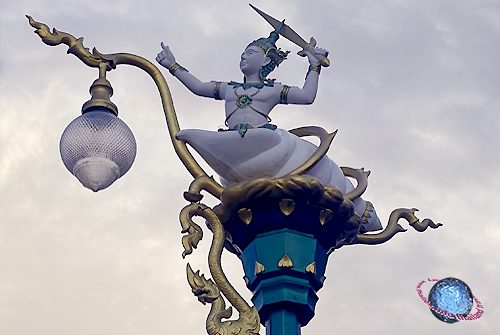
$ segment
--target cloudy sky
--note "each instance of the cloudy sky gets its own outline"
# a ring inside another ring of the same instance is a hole
[[[249,42],[270,32],[270,26],[243,1],[63,0],[0,0],[0,216],[1,274],[0,327],[1,335],[202,334],[209,307],[201,305],[191,293],[185,278],[186,261],[209,276],[206,258],[211,237],[209,231],[194,254],[183,261],[178,213],[186,203],[181,196],[192,180],[172,149],[156,88],[148,76],[137,68],[122,66],[107,75],[115,90],[113,98],[122,118],[134,132],[139,152],[131,171],[108,189],[96,194],[82,187],[60,161],[58,146],[61,133],[78,114],[98,73],[72,55],[66,55],[67,46],[47,47],[33,31],[24,15],[78,37],[85,36],[85,46],[106,53],[129,52],[153,61],[163,41],[170,46],[179,63],[203,80],[241,80],[238,64],[239,55]],[[499,137],[500,117],[500,2],[496,0],[398,0],[360,1],[326,0],[318,2],[254,0],[254,5],[289,24],[306,39],[313,35],[321,46],[330,51],[331,67],[322,70],[317,98],[312,106],[277,106],[272,113],[273,121],[285,129],[317,124],[330,131],[340,129],[328,154],[340,165],[372,170],[366,198],[373,202],[383,223],[395,207],[418,207],[420,219],[429,217],[445,226],[422,233],[410,230],[379,246],[346,246],[330,255],[324,288],[320,291],[315,318],[302,330],[302,334],[497,334],[500,323],[500,223],[498,218],[500,179]],[[451,277],[465,281],[484,306],[485,315],[478,321],[447,325],[434,318],[414,290],[421,279]],[[196,97],[163,70],[170,86],[181,128],[217,129],[224,122],[222,102]],[[281,38],[277,45],[293,53],[271,76],[290,85],[302,86],[308,63],[295,54],[300,48]],[[238,258],[225,252],[222,263],[231,281],[249,299]],[[206,203],[214,206],[217,202],[207,196]]]

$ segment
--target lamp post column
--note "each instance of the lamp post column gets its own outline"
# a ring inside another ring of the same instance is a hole
[[[296,314],[288,309],[283,308],[272,312],[268,319],[265,323],[266,331],[266,335],[301,335],[301,327],[297,320]]]
[[[316,293],[323,285],[329,250],[336,242],[340,232],[344,232],[343,225],[345,218],[330,221],[327,225],[320,222],[320,214],[326,208],[310,204],[305,201],[292,199],[276,199],[241,208],[237,211],[242,215],[235,215],[224,224],[231,237],[234,244],[243,251],[238,255],[243,264],[247,286],[253,293],[252,301],[259,312],[261,323],[265,325],[267,335],[296,335],[301,333],[300,328],[306,325],[314,316],[315,306],[318,299]],[[251,221],[247,218],[251,212]]]

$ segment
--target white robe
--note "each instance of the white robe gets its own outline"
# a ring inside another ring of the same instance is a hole
[[[317,146],[283,129],[252,128],[242,137],[238,131],[222,131],[218,132],[193,129],[182,130],[175,137],[191,145],[220,177],[223,185],[227,186],[233,183],[245,181],[263,177],[282,177],[295,169],[305,162],[316,151]],[[306,174],[316,177],[323,185],[332,185],[336,187],[344,194],[355,188],[345,176],[340,169],[332,160],[325,156]],[[382,227],[374,210],[371,218],[365,228],[370,231],[381,229]],[[366,203],[362,198],[354,199],[355,211],[361,217],[365,211]]]

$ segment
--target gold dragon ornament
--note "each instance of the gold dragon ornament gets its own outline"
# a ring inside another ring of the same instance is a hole
[[[213,233],[213,237],[208,259],[209,269],[213,279],[207,279],[197,271],[196,274],[187,263],[187,277],[193,293],[202,304],[211,303],[211,308],[205,324],[209,335],[217,335],[258,334],[260,329],[260,318],[257,309],[246,302],[230,283],[222,270],[221,261],[221,256],[226,238],[224,228],[219,218],[208,206],[197,203],[193,203],[183,208],[180,214],[180,220],[183,229],[181,233],[189,233],[181,239],[185,249],[183,256],[190,255],[202,237],[202,229],[192,220],[192,216],[200,216],[206,219]],[[239,312],[239,319],[232,321],[222,321],[221,318],[230,318],[232,314],[232,307],[226,308],[221,292]]]

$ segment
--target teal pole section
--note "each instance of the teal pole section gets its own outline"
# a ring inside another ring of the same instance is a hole
[[[315,205],[305,201],[290,199],[277,199],[255,204],[247,203],[235,211],[235,215],[223,223],[227,233],[229,249],[236,253],[242,262],[247,286],[253,293],[252,301],[259,312],[261,322],[266,328],[266,335],[299,335],[301,327],[306,326],[313,317],[318,297],[316,293],[322,288],[329,253],[349,239],[355,238],[359,229],[352,229],[350,219],[354,212],[352,202],[348,201],[342,209],[335,212],[327,208]],[[240,215],[243,209],[247,216],[245,220]]]
[[[267,335],[299,335],[301,327],[306,325],[313,318],[315,305],[318,299],[316,292],[321,286],[327,259],[327,254],[312,235],[286,228],[257,235],[240,256],[243,263],[247,281],[247,285],[254,293],[252,300],[260,315],[261,321],[265,326]]]
[[[295,313],[287,309],[280,309],[271,313],[268,320],[265,323],[266,331],[266,335],[301,335],[301,327],[298,321]]]

